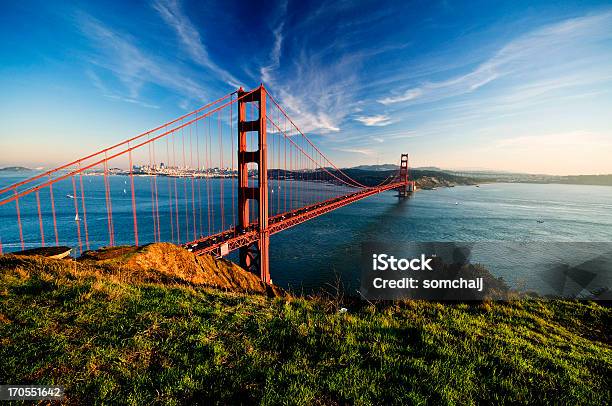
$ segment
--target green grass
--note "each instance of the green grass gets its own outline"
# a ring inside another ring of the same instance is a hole
[[[64,384],[69,404],[181,404],[185,403],[344,404],[458,404],[497,403],[611,404],[612,352],[609,341],[611,310],[593,303],[527,300],[501,303],[443,305],[438,303],[412,302],[383,306],[358,305],[341,315],[333,301],[270,297],[234,294],[190,286],[122,282],[118,275],[106,275],[95,270],[44,264],[33,270],[0,262],[0,382],[16,384]]]

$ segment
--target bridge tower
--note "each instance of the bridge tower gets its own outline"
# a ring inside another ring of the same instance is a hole
[[[401,157],[399,178],[403,184],[398,190],[400,197],[408,197],[414,190],[414,181],[409,181],[409,161],[408,154],[402,154]]]
[[[240,230],[245,230],[254,225],[259,233],[259,240],[241,248],[239,252],[240,264],[246,270],[260,275],[261,280],[270,283],[269,260],[268,200],[267,159],[266,118],[266,90],[262,84],[256,90],[249,94],[241,88],[238,91],[238,200],[239,226]],[[258,179],[256,187],[249,187],[248,180],[248,163],[257,163]],[[258,136],[258,151],[247,151],[247,132],[256,132]],[[247,103],[258,103],[258,118],[247,122]],[[258,209],[257,221],[252,220],[249,210],[249,200],[256,200]]]

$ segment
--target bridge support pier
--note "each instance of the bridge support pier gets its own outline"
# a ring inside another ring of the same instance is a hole
[[[402,198],[409,197],[414,191],[415,185],[414,181],[409,181],[409,161],[408,154],[401,154],[400,170],[399,177],[401,182],[403,182],[403,186],[398,189],[399,197]]]
[[[266,116],[266,90],[262,84],[258,89],[248,95],[241,87],[238,91],[238,200],[239,226],[240,230],[247,230],[255,226],[259,234],[259,240],[245,247],[240,248],[239,254],[241,266],[248,271],[258,274],[263,282],[270,283],[269,260],[268,200],[267,159]],[[256,132],[258,136],[258,151],[247,151],[247,132]],[[257,186],[249,187],[248,163],[257,163]],[[252,121],[247,120],[246,107],[248,103],[258,103],[258,117]],[[251,220],[251,215],[249,207],[249,200],[256,200],[258,204],[258,215],[257,222]]]

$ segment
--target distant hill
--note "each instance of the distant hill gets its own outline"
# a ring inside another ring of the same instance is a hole
[[[542,174],[532,174],[505,172],[483,171],[447,171],[447,173],[460,176],[480,178],[489,182],[520,183],[558,184],[596,185],[605,186],[612,186],[612,174],[590,175],[577,175],[561,176]]]
[[[32,171],[32,169],[24,167],[18,166],[11,166],[13,167],[8,167],[0,168],[0,172],[27,172]]]
[[[489,183],[493,182],[504,183],[524,183],[589,185],[612,186],[612,174],[590,175],[578,175],[562,176],[542,174],[533,174],[482,169],[448,170],[433,166],[410,167],[411,179],[417,180],[417,184],[422,183],[421,187],[428,188],[436,187],[438,181],[441,185],[468,185],[478,183]],[[360,165],[342,170],[359,182],[366,184],[375,184],[383,180],[393,171],[397,171],[400,167],[395,164],[381,164],[377,165]],[[331,172],[336,172],[331,168],[326,168]]]
[[[444,172],[448,172],[438,167],[432,166],[429,166],[425,167],[419,167],[411,168],[415,170],[428,171],[433,171]]]
[[[382,164],[378,165],[361,165],[349,168],[348,169],[366,170],[371,171],[381,171],[396,170],[400,167],[399,166],[395,164]]]
[[[396,164],[391,164],[387,164],[367,165],[361,165],[353,167],[347,168],[348,169],[364,170],[373,171],[383,171],[396,170],[400,167]],[[434,166],[428,166],[426,167],[416,167],[411,169],[419,170],[432,171],[445,172],[445,170],[439,168]]]
[[[577,184],[584,185],[593,185],[612,186],[612,174],[605,175],[584,175],[566,176],[562,176],[554,177],[556,181],[551,183]]]
[[[369,186],[374,186],[391,179],[398,173],[398,168],[396,167],[391,170],[378,170],[380,169],[369,170],[350,168],[339,170],[329,168],[310,172],[302,172],[288,171],[280,169],[272,169],[268,170],[269,179],[291,179],[323,181],[340,184],[347,180],[347,176],[364,185]],[[458,185],[473,185],[483,180],[477,178],[460,176],[441,171],[437,171],[416,169],[411,169],[409,173],[410,179],[415,180],[418,188],[429,189],[440,187],[450,187]]]
[[[469,177],[460,176],[441,171],[417,169],[410,169],[409,175],[411,180],[415,180],[419,188],[428,189],[439,187],[446,187],[460,185],[473,185],[479,182],[480,179]],[[391,170],[364,170],[355,168],[351,168],[343,170],[344,173],[362,184],[370,186],[376,185],[397,174],[398,167]],[[343,178],[339,173],[332,171],[338,177]]]

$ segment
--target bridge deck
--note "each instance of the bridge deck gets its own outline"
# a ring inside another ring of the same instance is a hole
[[[404,185],[403,181],[373,188],[369,188],[350,194],[331,199],[312,205],[278,215],[269,218],[269,223],[268,230],[271,235],[279,232],[359,200],[382,192],[398,188]],[[243,230],[239,230],[235,227],[223,232],[193,241],[182,245],[186,248],[197,255],[212,254],[210,255],[221,256],[222,247],[227,249],[227,253],[254,242],[259,239],[259,233],[256,222]]]

